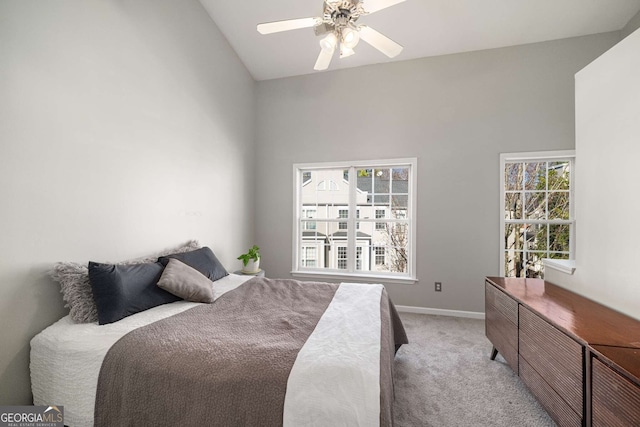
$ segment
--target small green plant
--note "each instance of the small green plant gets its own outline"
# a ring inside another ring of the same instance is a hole
[[[243,261],[243,265],[246,267],[249,261],[250,260],[257,261],[260,257],[259,248],[257,245],[253,245],[253,247],[249,249],[247,253],[240,255],[237,259]]]

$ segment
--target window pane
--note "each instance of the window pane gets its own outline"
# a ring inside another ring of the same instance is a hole
[[[299,190],[301,198],[301,206],[319,206],[317,208],[331,206],[348,206],[348,200],[349,190],[348,183],[343,179],[344,169],[323,169],[303,172],[303,179]],[[322,209],[318,209],[319,218],[326,217],[320,215]]]
[[[527,234],[529,238],[527,241],[527,249],[534,251],[547,251],[547,240],[548,224],[535,224],[533,225],[527,225]]]
[[[377,271],[387,271],[400,273],[404,273],[408,272],[408,253],[410,229],[408,224],[401,222],[392,222],[386,222],[384,230],[380,230],[375,233],[373,243],[376,247],[381,247],[380,251],[384,248],[385,258],[384,269],[381,269],[382,264],[378,265]]]
[[[373,192],[378,193],[389,193],[390,191],[389,169],[376,169],[373,178]]]
[[[539,162],[535,163],[526,163],[524,173],[524,182],[525,190],[545,190],[546,172],[546,162]]]
[[[390,201],[390,196],[387,194],[377,194],[373,196],[372,197],[372,204],[378,206],[388,206]]]
[[[504,233],[505,241],[504,249],[522,250],[524,246],[523,231],[524,224],[516,224],[512,223],[510,224],[505,224],[505,235]]]
[[[523,256],[523,252],[519,251],[506,251],[505,254],[505,271],[504,273],[506,277],[522,277],[521,275],[524,271],[522,262]]]
[[[550,192],[548,198],[549,219],[570,219],[569,204],[569,192]]]
[[[329,268],[328,264],[330,260],[331,248],[333,244],[330,234],[338,230],[338,225],[337,221],[321,221],[315,222],[316,228],[312,230],[301,228],[299,242],[300,240],[300,246],[298,250],[299,256],[299,263],[301,267],[312,268]]]
[[[542,259],[546,257],[546,253],[536,252],[526,252],[526,278],[544,278],[544,274],[543,265]]]
[[[543,192],[525,192],[525,219],[546,219],[546,194]]]
[[[301,267],[316,267],[318,259],[317,258],[317,246],[303,246],[301,253]]]
[[[397,194],[408,194],[408,186],[409,172],[408,168],[394,168],[392,171],[392,188],[391,192]]]
[[[303,207],[302,212],[302,230],[316,230],[316,221],[308,221],[308,219],[316,218],[317,212],[316,207]]]
[[[408,272],[408,251],[406,247],[389,247],[387,259],[388,263],[389,272],[404,273]]]
[[[548,179],[548,190],[570,190],[570,163],[566,161],[561,162],[549,162]]]
[[[570,234],[570,224],[553,224],[549,226],[549,250],[556,252],[569,252],[570,248],[570,244],[569,240]]]
[[[392,207],[394,208],[398,208],[407,209],[408,205],[408,197],[409,196],[405,195],[394,196],[396,195],[392,196]]]
[[[522,219],[522,193],[505,193],[505,219]]]
[[[523,163],[505,163],[505,191],[517,191],[523,189]]]

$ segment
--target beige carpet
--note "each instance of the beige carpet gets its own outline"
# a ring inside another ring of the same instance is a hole
[[[451,317],[400,313],[411,344],[402,346],[396,355],[395,372],[395,392],[394,417],[396,427],[455,427],[483,426],[498,427],[548,427],[556,425],[500,356],[494,362],[489,359],[492,346],[485,335],[484,321]]]

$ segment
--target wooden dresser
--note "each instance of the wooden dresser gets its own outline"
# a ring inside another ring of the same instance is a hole
[[[486,334],[494,347],[492,360],[498,351],[560,426],[640,426],[640,322],[572,292],[539,279],[488,277],[485,282]]]

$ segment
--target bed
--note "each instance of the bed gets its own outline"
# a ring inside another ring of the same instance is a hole
[[[393,426],[393,357],[399,346],[408,342],[402,324],[382,285],[345,283],[339,284],[263,278],[230,274],[213,282],[213,304],[179,301],[156,306],[108,324],[76,323],[67,316],[38,334],[31,342],[31,379],[35,405],[63,404],[65,411],[65,424],[70,426],[145,425],[297,425]]]

